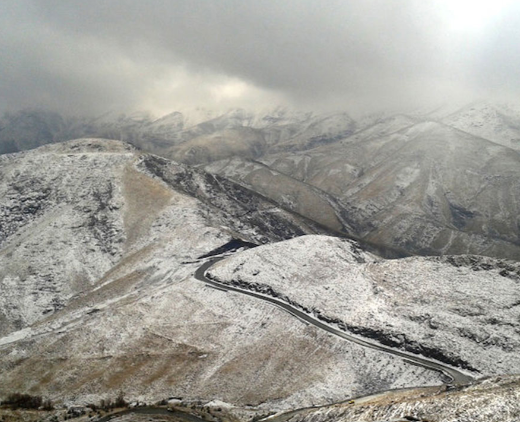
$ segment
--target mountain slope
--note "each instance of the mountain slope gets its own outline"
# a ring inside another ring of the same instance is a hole
[[[261,196],[226,179],[138,151],[119,141],[83,139],[0,157],[0,292],[0,398],[17,391],[43,395],[66,404],[95,402],[124,391],[126,397],[151,402],[174,396],[192,400],[221,400],[243,406],[250,404],[266,409],[284,409],[301,404],[330,403],[353,394],[412,385],[440,383],[439,375],[393,357],[336,339],[300,322],[284,311],[250,299],[210,288],[193,277],[202,257],[238,239],[256,243],[270,242],[316,231],[306,221],[280,209]]]
[[[520,110],[512,106],[478,102],[466,106],[459,110],[444,117],[442,120],[445,124],[510,148],[520,150]]]
[[[310,229],[304,223],[277,209],[257,195],[231,183],[180,165],[138,152],[127,144],[105,140],[81,140],[41,148],[24,154],[1,156],[0,217],[1,274],[4,293],[0,309],[3,316],[2,335],[10,324],[22,328],[65,306],[65,301],[99,279],[121,263],[142,253],[150,254],[151,243],[160,248],[163,235],[172,241],[193,224],[194,239],[211,226],[227,226],[228,237],[235,233],[250,241],[263,242],[299,235]],[[170,232],[160,233],[166,217],[173,223],[166,227]],[[24,302],[32,298],[34,308],[25,309]],[[178,228],[175,222],[183,219]],[[248,215],[241,220],[236,216]]]
[[[277,154],[261,159],[270,167],[293,178],[314,186],[334,197],[342,209],[341,218],[356,236],[369,241],[418,254],[449,254],[472,253],[520,259],[520,235],[518,221],[520,198],[520,155],[515,151],[436,122],[421,122],[384,136],[373,138],[358,134],[339,143],[299,153]]]
[[[412,421],[421,422],[439,421],[448,422],[470,421],[475,422],[512,422],[520,419],[520,380],[518,376],[491,378],[470,386],[454,389],[424,388],[390,392],[357,399],[347,402],[315,409],[304,409],[277,416],[272,418],[273,422],[285,421],[289,419],[294,422],[406,422]]]
[[[330,195],[312,186],[270,168],[260,162],[246,160],[236,157],[232,159],[213,162],[203,168],[213,174],[218,174],[235,181],[269,198],[281,207],[306,217],[338,233],[348,233],[336,210],[337,206]]]

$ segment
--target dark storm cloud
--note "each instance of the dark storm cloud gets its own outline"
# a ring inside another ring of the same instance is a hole
[[[3,3],[0,19],[1,109],[41,106],[76,112],[97,112],[112,108],[140,108],[171,109],[177,107],[199,105],[215,106],[254,105],[283,101],[319,107],[406,105],[423,101],[439,101],[450,95],[472,96],[493,93],[518,94],[519,42],[518,7],[510,4],[483,29],[467,30],[443,5],[445,1],[420,2],[411,0],[315,1],[298,0],[272,1],[191,0],[187,1],[75,0],[22,0]]]

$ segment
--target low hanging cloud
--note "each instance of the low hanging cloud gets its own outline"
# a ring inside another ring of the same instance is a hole
[[[195,106],[227,108],[237,106],[254,108],[288,104],[309,108],[381,109],[387,107],[405,107],[445,101],[457,101],[482,97],[514,97],[520,95],[520,12],[518,2],[503,0],[488,1],[438,0],[427,2],[409,0],[317,1],[303,0],[267,1],[221,0],[213,2],[204,0],[142,1],[118,0],[19,0],[3,4],[0,16],[0,111],[29,107],[43,107],[71,113],[99,113],[109,110],[149,109],[158,113]]]

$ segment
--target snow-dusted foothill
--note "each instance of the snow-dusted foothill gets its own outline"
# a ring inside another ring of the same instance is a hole
[[[457,388],[426,388],[395,391],[361,398],[343,403],[316,409],[303,409],[291,413],[289,421],[294,422],[429,422],[435,421],[450,422],[470,421],[475,422],[515,422],[520,420],[520,376],[513,376],[495,377],[478,382],[473,385]],[[286,420],[285,414],[268,419],[273,422]]]
[[[173,259],[178,262],[191,256],[193,247],[201,253],[236,233],[252,241],[261,242],[302,234],[307,229],[287,213],[275,209],[257,195],[231,183],[146,154],[141,154],[128,144],[105,140],[81,140],[44,147],[25,153],[0,156],[0,215],[0,288],[0,335],[24,328],[60,310],[73,298],[93,288],[99,288],[110,281],[114,268],[146,256],[154,262],[175,243],[179,256]],[[207,236],[209,243],[201,242],[199,236]],[[243,221],[234,216],[248,214]],[[216,239],[210,239],[212,230]]]
[[[414,385],[440,384],[440,376],[391,356],[337,339],[264,302],[214,289],[192,277],[205,256],[236,238],[253,243],[271,242],[320,231],[302,219],[278,208],[261,196],[229,180],[141,152],[123,142],[95,139],[81,139],[0,157],[0,401],[13,391],[39,394],[66,405],[98,403],[100,399],[114,398],[122,390],[127,401],[151,402],[179,396],[184,401],[220,401],[243,407],[247,405],[267,411],[335,402],[357,394]]]
[[[207,273],[216,280],[256,291],[264,291],[298,304],[312,314],[321,318],[343,323],[345,330],[374,340],[385,345],[419,354],[472,372],[478,376],[520,373],[520,263],[475,256],[415,257],[393,260],[376,259],[363,251],[353,242],[325,236],[304,236],[298,238],[249,250],[216,263]]]

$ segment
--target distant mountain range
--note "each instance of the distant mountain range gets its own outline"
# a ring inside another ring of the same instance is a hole
[[[145,113],[122,115],[111,113],[93,119],[64,117],[51,112],[25,111],[5,115],[0,123],[0,152],[6,153],[29,149],[45,144],[86,136],[124,140],[146,151],[220,175],[262,195],[284,209],[314,221],[328,230],[370,243],[382,253],[391,256],[471,253],[520,260],[520,108],[480,102],[456,110],[451,106],[428,111],[368,116],[355,120],[343,112],[324,114],[292,111],[282,108],[261,112],[234,109],[222,114],[202,109],[172,113],[159,119],[153,119]]]

